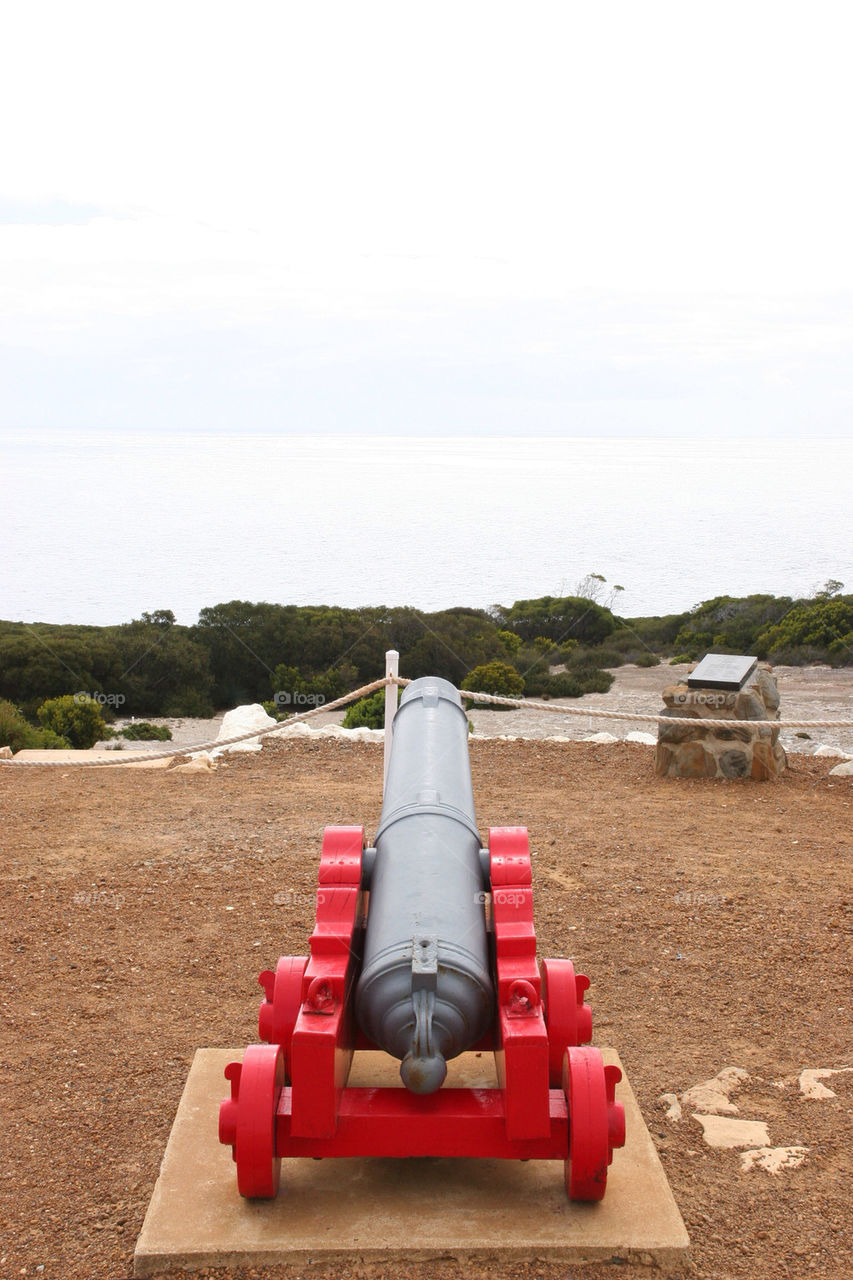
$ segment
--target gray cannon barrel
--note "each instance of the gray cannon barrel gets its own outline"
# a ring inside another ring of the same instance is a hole
[[[356,1016],[367,1037],[402,1061],[401,1076],[409,1091],[426,1094],[439,1089],[446,1075],[446,1061],[469,1048],[483,1037],[493,1018],[494,993],[490,976],[480,856],[481,843],[476,824],[468,749],[468,723],[456,687],[441,678],[421,678],[406,687],[394,720],[392,749],[372,871],[363,965],[356,992]]]

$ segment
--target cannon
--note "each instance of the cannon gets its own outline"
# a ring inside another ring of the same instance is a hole
[[[431,676],[409,683],[397,709],[381,816],[373,845],[368,847],[362,826],[327,826],[319,865],[316,916],[308,957],[284,957],[258,978],[265,995],[259,1014],[259,1043],[224,1070],[232,1091],[219,1108],[219,1140],[233,1149],[239,1194],[256,1200],[277,1195],[282,1158],[442,1156],[563,1160],[567,1194],[574,1200],[601,1200],[614,1150],[625,1144],[625,1111],[614,1095],[622,1073],[590,1045],[593,1018],[584,998],[590,982],[567,960],[544,959],[537,966],[528,835],[524,827],[491,828],[484,847],[476,823],[468,747],[468,724],[460,693],[446,680]],[[494,1052],[497,1088],[443,1088],[448,1061],[469,1050]],[[400,1087],[360,1088],[347,1084],[355,1050],[381,1051],[400,1061]]]

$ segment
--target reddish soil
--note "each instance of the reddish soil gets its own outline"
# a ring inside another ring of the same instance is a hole
[[[796,1086],[801,1069],[853,1066],[850,998],[853,901],[852,779],[827,777],[833,761],[796,757],[779,783],[667,781],[654,778],[650,747],[482,741],[470,749],[480,825],[527,824],[534,852],[535,906],[540,954],[571,956],[591,979],[597,1041],[619,1049],[692,1238],[691,1261],[678,1273],[693,1278],[850,1277],[852,1240],[853,1072],[828,1079],[837,1099],[807,1101]],[[313,896],[323,825],[357,822],[374,831],[380,807],[382,752],[375,744],[297,740],[270,743],[260,755],[236,757],[210,775],[141,770],[0,768],[0,815],[4,843],[2,913],[2,1046],[4,1155],[0,1183],[0,1277],[120,1278],[132,1275],[132,1255],[192,1057],[200,1046],[239,1045],[256,1039],[257,973],[284,952],[303,953],[313,924]],[[738,1152],[709,1149],[689,1114],[678,1124],[665,1120],[659,1094],[683,1091],[728,1065],[745,1067],[752,1079],[736,1100],[743,1118],[768,1120],[772,1144],[808,1147],[803,1165],[777,1174],[741,1172]],[[567,1277],[567,1269],[531,1260],[525,1265],[464,1267],[447,1260],[394,1268],[394,1274],[433,1280],[462,1275]],[[584,1278],[649,1274],[642,1267],[598,1265],[571,1272]],[[356,1261],[327,1274],[364,1277],[384,1272]]]

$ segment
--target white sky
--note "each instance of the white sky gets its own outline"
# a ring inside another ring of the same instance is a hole
[[[851,434],[853,327],[853,169],[851,165],[853,8],[847,3],[659,3],[286,3],[40,3],[4,7],[0,94],[0,427],[398,432]]]

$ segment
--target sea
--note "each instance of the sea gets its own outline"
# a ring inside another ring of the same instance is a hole
[[[853,587],[851,495],[853,440],[801,439],[422,437],[44,431],[0,432],[3,478],[0,493],[0,618],[29,622],[115,624],[158,609],[171,609],[180,623],[192,624],[203,607],[235,599],[300,604],[412,606],[429,611],[455,606],[488,607],[534,596],[573,594],[588,574],[600,575],[599,591],[623,617],[679,612],[720,594],[810,595],[832,577]]]

